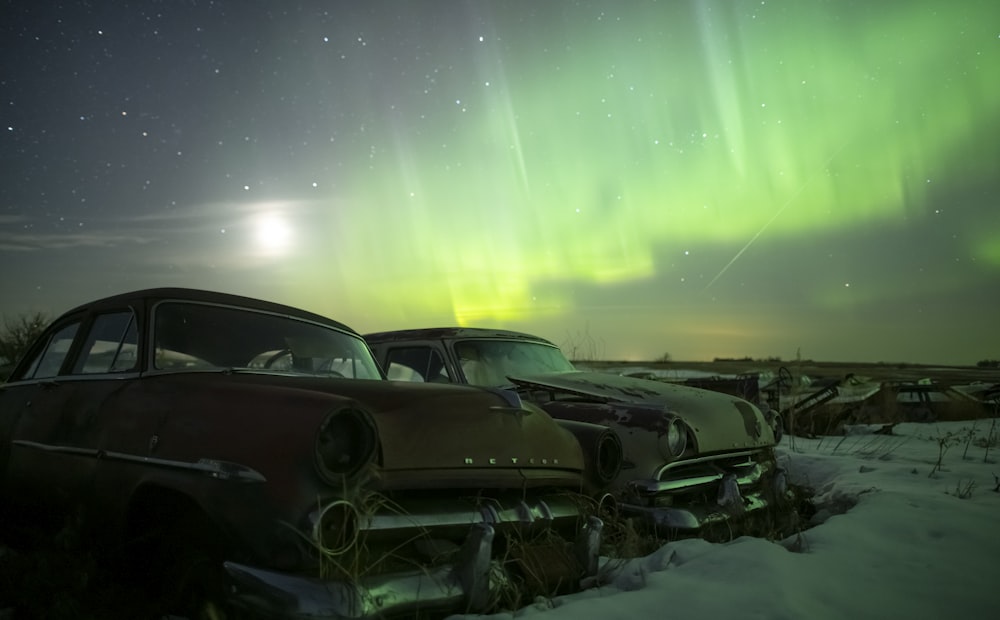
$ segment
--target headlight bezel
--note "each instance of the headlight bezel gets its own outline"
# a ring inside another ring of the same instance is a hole
[[[608,484],[615,480],[621,472],[624,460],[624,449],[620,438],[614,430],[606,428],[607,432],[599,434],[596,444],[594,463],[596,477],[601,483]]]
[[[316,471],[323,480],[334,486],[341,486],[346,481],[354,478],[376,459],[379,444],[377,428],[371,415],[366,411],[355,406],[339,407],[330,412],[318,427],[314,443],[313,460]]]

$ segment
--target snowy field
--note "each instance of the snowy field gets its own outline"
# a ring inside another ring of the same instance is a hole
[[[1000,617],[1000,458],[1000,421],[992,420],[897,425],[890,436],[873,432],[881,427],[852,427],[849,435],[814,439],[784,438],[779,458],[793,481],[815,488],[818,511],[810,529],[779,543],[745,537],[720,545],[692,539],[668,544],[651,555],[625,563],[608,561],[606,586],[536,604],[512,614],[497,614],[492,618],[535,617],[545,620],[674,618],[697,619],[744,618],[777,620],[820,619],[967,619]]]

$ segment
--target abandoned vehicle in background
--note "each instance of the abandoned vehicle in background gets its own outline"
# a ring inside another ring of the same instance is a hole
[[[762,410],[779,412],[785,431],[800,436],[843,435],[848,427],[861,424],[882,424],[886,433],[897,423],[973,420],[997,416],[1000,399],[1000,383],[996,382],[996,373],[971,377],[960,369],[945,371],[942,378],[891,378],[895,369],[879,369],[880,378],[860,376],[851,371],[839,376],[808,376],[800,373],[794,376],[791,368],[781,365],[774,374],[765,380],[760,372],[747,372],[726,376],[720,375],[685,378],[669,377],[645,370],[628,373],[630,376],[693,386],[736,395],[758,405]]]
[[[459,386],[410,384],[387,381],[362,337],[340,322],[287,306],[231,295],[186,289],[151,289],[102,299],[67,312],[48,327],[0,390],[0,501],[5,527],[59,528],[79,514],[84,539],[93,540],[101,558],[148,585],[169,612],[195,616],[204,605],[248,609],[268,617],[359,618],[430,612],[479,612],[515,602],[513,596],[574,591],[597,570],[603,528],[593,499],[621,470],[621,452],[617,437],[603,426],[566,425],[507,391]]]
[[[748,399],[779,410],[787,431],[801,436],[842,435],[848,426],[860,424],[894,425],[903,422],[924,422],[973,420],[997,416],[996,395],[999,384],[979,381],[973,382],[926,378],[914,380],[906,379],[874,379],[849,372],[840,377],[794,377],[789,367],[781,366],[774,378],[754,392],[751,384],[758,384],[758,376],[753,374],[730,378],[711,377],[698,380],[703,387],[732,393],[735,387],[755,396]]]
[[[612,486],[623,513],[667,539],[690,536],[724,540],[743,534],[780,535],[794,527],[797,517],[795,497],[777,463],[774,448],[780,437],[781,420],[745,400],[728,394],[645,379],[577,370],[554,343],[534,335],[504,330],[446,327],[372,333],[364,336],[390,379],[429,382],[461,383],[510,389],[558,419],[605,425],[619,433],[625,454],[625,465]]]

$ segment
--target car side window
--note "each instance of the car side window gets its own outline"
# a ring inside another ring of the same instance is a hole
[[[35,359],[27,369],[24,375],[23,379],[54,377],[58,374],[69,352],[80,323],[76,321],[65,326],[55,332],[42,352]]]
[[[84,343],[83,350],[74,368],[74,374],[86,374],[122,372],[134,369],[137,363],[138,332],[134,314],[131,309],[98,315],[95,319]]]
[[[386,368],[387,376],[390,380],[449,383],[453,382],[442,357],[434,348],[427,346],[395,348],[389,351],[386,361]]]

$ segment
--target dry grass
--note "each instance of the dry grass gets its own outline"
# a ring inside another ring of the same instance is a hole
[[[893,435],[888,431],[868,434],[832,436],[822,436],[816,448],[817,453],[826,451],[833,455],[850,455],[869,460],[891,460],[893,452],[909,440],[909,437]]]
[[[578,494],[567,494],[577,502],[585,524],[587,516],[598,516],[603,522],[601,556],[609,558],[598,575],[588,579],[573,542],[547,528],[525,532],[521,527],[498,528],[489,601],[484,613],[515,610],[531,604],[551,606],[553,597],[602,583],[629,559],[646,556],[667,542],[621,514],[614,503],[603,502]],[[78,521],[70,520],[55,539],[45,539],[26,553],[0,546],[0,617],[70,619],[121,617],[123,612],[139,618],[148,603],[136,594],[143,591],[102,569],[96,555],[88,548]],[[310,533],[297,532],[315,548],[321,560],[318,577],[359,581],[368,575],[397,570],[420,570],[452,560],[459,542],[433,541],[428,530],[418,529],[402,541],[370,540],[361,529],[319,531],[316,543]],[[357,494],[353,503],[342,502],[345,513],[362,525],[367,517],[377,514],[394,514],[405,518],[405,510],[385,496],[376,493]],[[789,534],[788,522],[780,523],[767,513],[741,523],[739,532],[733,530],[706,532],[706,538],[718,533],[728,540],[739,533],[751,533],[777,540]],[[801,488],[795,490],[796,502],[807,502],[808,490]],[[478,497],[474,501],[489,502],[490,498]]]
[[[46,532],[25,532],[18,528],[17,535],[9,538],[10,531],[0,522],[0,583],[0,617],[18,619],[84,620],[126,617],[140,618],[149,612],[149,603],[143,592],[102,567],[98,554],[87,542],[77,519],[70,519],[53,538]],[[5,546],[4,542],[17,543],[15,547]]]

